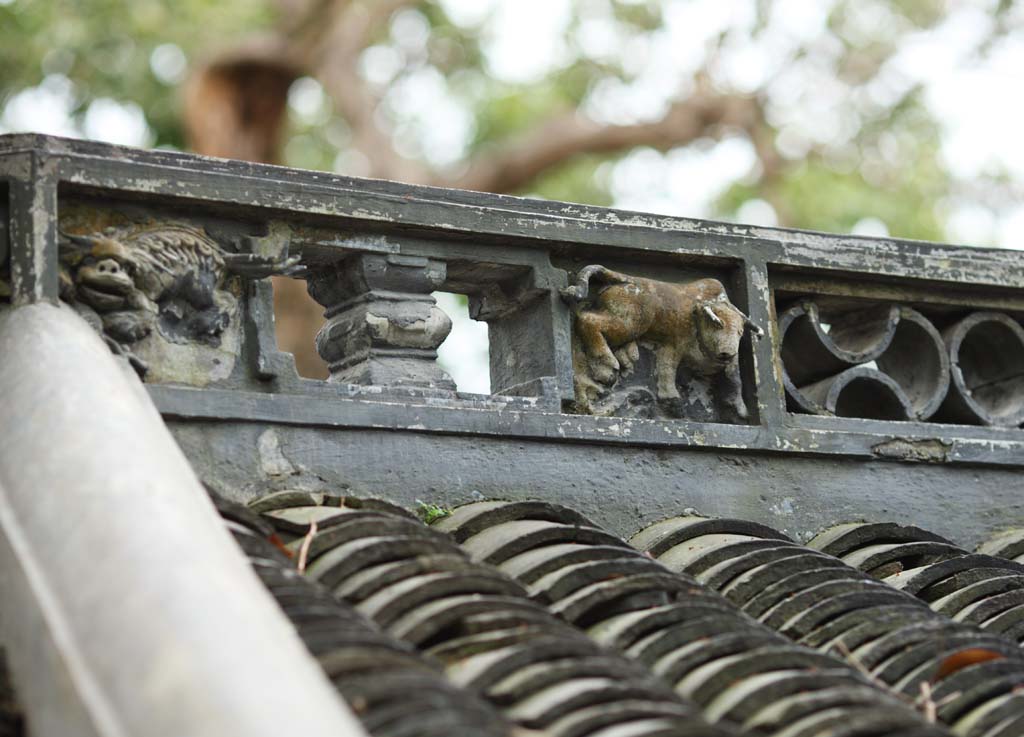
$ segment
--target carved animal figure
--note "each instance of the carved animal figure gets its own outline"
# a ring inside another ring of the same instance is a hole
[[[574,285],[562,290],[562,296],[574,306],[578,339],[574,356],[577,403],[586,407],[621,374],[629,374],[639,357],[639,344],[649,345],[654,353],[657,400],[671,404],[682,401],[675,380],[680,365],[703,377],[719,377],[718,399],[742,420],[749,416],[742,398],[737,355],[741,338],[748,327],[758,336],[763,332],[729,301],[724,286],[718,280],[707,278],[684,284],[675,284],[621,274],[599,265],[590,265],[579,271]],[[601,284],[600,289],[592,290],[592,281]]]
[[[234,299],[222,291],[225,280],[233,274],[254,278],[287,272],[297,262],[295,258],[278,261],[250,254],[228,253],[202,231],[186,225],[160,224],[152,226],[129,226],[91,235],[62,234],[61,255],[61,296],[67,302],[83,304],[98,314],[105,337],[115,352],[129,354],[125,345],[141,340],[158,327],[170,341],[215,340],[229,323],[228,302]]]

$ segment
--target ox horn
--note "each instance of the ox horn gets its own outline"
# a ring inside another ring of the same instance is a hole
[[[743,319],[745,328],[749,329],[753,335],[759,338],[764,337],[764,330],[752,321],[746,314],[729,301],[728,306]],[[705,306],[705,310],[710,309]]]
[[[753,322],[747,315],[734,306],[736,310],[743,319],[745,325],[756,337],[760,338],[764,336],[764,330]]]
[[[724,327],[724,324],[720,317],[716,314],[709,304],[705,304],[700,308],[706,316],[718,327]]]

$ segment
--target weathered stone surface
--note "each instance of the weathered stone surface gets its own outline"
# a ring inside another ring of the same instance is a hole
[[[1024,577],[1019,574],[1008,574],[994,577],[979,581],[932,602],[932,609],[948,616],[954,616],[969,606],[989,597],[1016,591],[1024,591]]]
[[[252,246],[251,242],[222,245],[204,229],[188,222],[131,216],[111,210],[97,212],[75,207],[61,219],[60,266],[61,299],[73,305],[102,336],[115,353],[125,357],[148,382],[185,384],[200,387],[225,381],[231,376],[242,350],[242,278],[260,278],[294,269],[297,259],[287,257],[287,240],[276,253],[239,253],[235,249]]]
[[[415,535],[361,538],[336,547],[324,553],[306,569],[310,576],[324,585],[333,588],[350,576],[361,570],[371,566],[412,556],[444,554],[455,550],[454,545],[424,536]]]
[[[522,596],[522,588],[510,581],[496,577],[466,572],[452,573],[431,573],[411,577],[387,587],[361,602],[357,607],[359,611],[383,627],[387,627],[393,622],[408,612],[429,602],[463,594],[492,594],[498,596]]]
[[[657,557],[670,548],[699,536],[717,534],[728,534],[779,540],[789,540],[785,536],[773,529],[762,524],[733,519],[709,518],[694,516],[683,516],[669,518],[648,526],[638,532],[630,538],[630,544]]]
[[[788,600],[804,593],[813,591],[815,599],[820,596],[827,596],[832,593],[849,591],[870,584],[852,572],[830,567],[804,570],[767,585],[758,593],[743,604],[743,611],[754,617],[772,616],[775,607],[780,606]],[[808,602],[805,597],[794,604],[797,610]]]
[[[818,690],[809,690],[789,696],[783,696],[776,701],[763,707],[745,720],[744,726],[751,729],[774,730],[786,725],[796,723],[806,717],[831,708],[860,705],[871,706],[877,703],[877,692],[870,687],[845,685]]]
[[[592,522],[576,511],[564,506],[543,501],[530,500],[521,502],[501,501],[476,502],[459,506],[448,515],[434,523],[434,527],[451,535],[459,543],[488,528],[504,522],[523,520],[546,521],[572,525],[592,526]]]
[[[776,670],[804,669],[808,670],[827,671],[840,666],[837,660],[829,656],[812,652],[788,643],[777,643],[716,659],[693,670],[675,686],[677,691],[691,695],[695,701],[703,706],[725,691],[727,687],[746,677]]]
[[[821,651],[841,656],[848,652],[863,664],[861,659],[864,649],[871,649],[888,640],[898,641],[897,634],[906,637],[908,642],[914,631],[919,630],[925,636],[931,636],[940,630],[944,623],[922,617],[913,606],[887,605],[868,612],[857,610],[839,616],[800,641]]]
[[[668,660],[673,666],[674,678],[678,677],[684,667],[693,668],[698,664],[691,657],[698,655],[704,661],[779,641],[770,633],[752,628],[744,628],[744,623],[719,612],[715,616],[702,618],[662,629],[647,636],[630,647],[627,651],[631,656],[653,667],[667,656],[672,655]],[[685,653],[691,656],[687,666],[683,665],[679,658]]]
[[[431,573],[462,571],[473,571],[474,565],[457,553],[418,556],[414,558],[392,561],[366,568],[350,577],[335,587],[334,593],[347,601],[358,603],[385,587],[402,581],[412,576]],[[315,544],[319,536],[313,540]]]
[[[846,689],[855,693],[859,693],[859,687],[845,668],[827,670],[779,670],[756,674],[724,689],[707,704],[707,712],[716,720],[723,719],[734,723],[745,724],[753,715],[787,697],[806,692],[818,693],[832,689]],[[895,704],[884,704],[875,696],[874,703],[876,708],[888,708],[901,711]],[[844,700],[846,706],[856,702],[856,696],[851,696]],[[907,719],[907,724],[912,724],[914,720]],[[821,709],[827,708],[822,704]]]
[[[317,350],[328,364],[333,382],[385,386],[412,386],[453,391],[456,386],[436,362],[436,350],[451,330],[451,320],[437,305],[432,293],[446,280],[446,263],[430,259],[398,255],[362,254],[348,257],[333,267],[311,269],[309,293],[326,308],[327,321],[317,337]]]
[[[726,602],[717,597],[709,596],[702,599],[690,597],[675,603],[615,615],[604,619],[588,629],[588,634],[603,645],[625,651],[632,647],[641,639],[678,624],[698,620],[705,617],[730,618],[736,611]]]
[[[992,536],[978,547],[978,553],[986,554],[1014,560],[1024,555],[1024,527],[1002,531]]]
[[[555,603],[586,586],[603,581],[628,577],[635,574],[650,573],[654,569],[650,560],[640,556],[632,556],[602,560],[581,562],[565,566],[544,576],[531,585],[529,590],[532,598],[543,603]]]
[[[709,569],[723,562],[730,561],[747,553],[791,548],[791,544],[781,541],[761,539],[743,535],[713,534],[693,538],[666,551],[660,558],[664,564],[675,570],[684,570],[690,575],[698,578]]]
[[[850,566],[876,577],[884,578],[906,569],[939,562],[957,557],[963,553],[962,549],[950,543],[925,541],[904,543],[869,545],[843,556],[842,560]]]
[[[753,569],[769,563],[789,557],[800,552],[801,548],[795,544],[780,542],[779,544],[750,550],[734,557],[728,558],[706,569],[696,576],[699,582],[717,591],[722,591],[740,576]]]

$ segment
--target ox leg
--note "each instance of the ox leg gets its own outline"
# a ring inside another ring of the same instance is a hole
[[[621,374],[628,377],[634,369],[636,364],[639,360],[639,347],[636,341],[632,341],[620,347],[613,352],[620,365]]]
[[[609,345],[606,337],[607,333],[621,332],[623,328],[621,320],[596,312],[581,312],[577,318],[577,327],[586,353],[591,374],[594,380],[606,385],[614,382],[620,365]]]
[[[655,375],[657,388],[656,392],[658,400],[676,400],[681,399],[676,382],[676,377],[681,357],[674,345],[661,345],[655,349]]]
[[[738,360],[734,359],[725,368],[718,378],[718,397],[726,415],[723,419],[746,421],[750,414],[742,396],[742,385],[739,368]]]
[[[594,381],[591,377],[588,358],[585,352],[580,336],[577,332],[572,338],[572,342],[574,377],[575,405],[576,412],[587,414],[592,414],[594,410],[594,403],[602,396],[603,387]]]

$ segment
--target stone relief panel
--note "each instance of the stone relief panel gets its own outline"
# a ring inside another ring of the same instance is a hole
[[[781,365],[788,406],[794,412],[871,419],[941,422],[1012,427],[1024,424],[1024,329],[1011,315],[995,312],[970,312],[925,314],[909,306],[889,304],[822,305],[805,298],[786,308],[778,318]]]
[[[73,215],[62,221],[59,247],[61,297],[94,326],[115,353],[124,357],[146,381],[156,383],[182,383],[201,386],[229,377],[240,354],[242,330],[240,315],[244,279],[254,279],[291,271],[297,261],[282,255],[267,256],[230,251],[203,229],[183,222],[149,220],[138,223],[117,217],[118,223],[95,230],[87,217]]]
[[[572,284],[561,292],[574,314],[573,355],[576,412],[599,415],[682,418],[700,421],[745,422],[750,415],[744,400],[738,358],[741,338],[749,330],[759,338],[763,332],[729,300],[724,284],[710,277],[681,284],[631,276],[592,264],[578,271]]]

